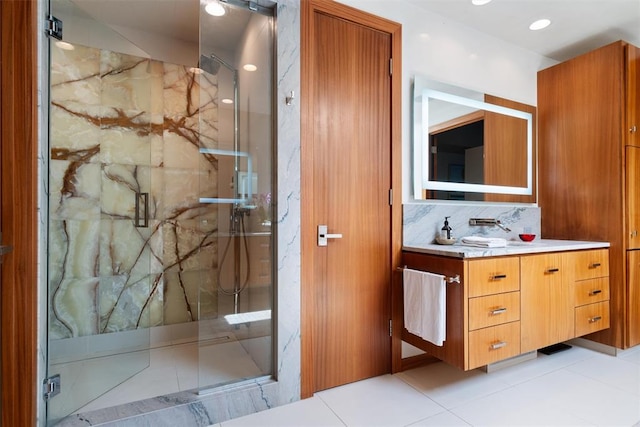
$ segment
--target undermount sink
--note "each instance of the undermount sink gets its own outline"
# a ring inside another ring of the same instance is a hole
[[[512,246],[524,247],[531,246],[535,246],[539,245],[539,243],[534,241],[533,242],[515,241],[507,241],[507,247]]]

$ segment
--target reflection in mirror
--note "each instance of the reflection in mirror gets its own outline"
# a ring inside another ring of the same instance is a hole
[[[520,202],[534,203],[534,125],[535,107],[496,97],[416,77],[414,85],[414,198],[458,200]]]

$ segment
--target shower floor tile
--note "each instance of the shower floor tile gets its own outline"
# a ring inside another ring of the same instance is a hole
[[[201,384],[206,386],[221,383],[235,379],[262,375],[261,371],[239,341],[234,341],[201,346],[198,342],[154,348],[150,350],[150,366],[78,410],[74,413],[81,413],[101,409],[167,394],[198,388]],[[199,360],[210,362],[207,366],[199,366]]]

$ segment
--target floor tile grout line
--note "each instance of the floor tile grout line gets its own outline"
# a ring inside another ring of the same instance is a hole
[[[343,420],[329,404],[329,403],[324,400],[320,395],[317,394],[313,396],[319,397],[317,398],[336,416],[345,427],[349,427],[347,423]]]
[[[446,411],[452,411],[456,406],[449,408],[444,406],[430,397],[423,391],[420,390],[415,386],[403,379],[403,381],[420,393],[429,399],[433,402],[441,407]],[[488,394],[475,398],[474,398],[462,404],[466,404],[474,400],[479,399],[507,390],[516,386],[516,385],[508,383],[502,380],[500,382],[506,385],[506,387]]]
[[[621,388],[614,384],[606,382],[600,379],[593,376],[588,375],[582,372],[578,372],[573,370],[567,369],[567,371],[573,374],[579,375],[585,378],[595,381],[600,384],[610,387],[618,391],[628,394],[638,396],[640,399],[640,388],[637,393],[631,392],[622,388]],[[617,358],[620,362],[628,364],[632,367],[636,365],[632,362],[626,361],[620,358]],[[640,377],[640,365],[638,365],[637,368],[639,372],[639,379]]]
[[[459,419],[465,423],[468,426],[472,427],[473,425],[467,421],[462,417],[449,410],[445,409],[445,411],[434,414],[428,417],[423,418],[413,422],[409,424],[404,425],[403,427],[410,427],[417,424],[418,423],[426,421],[441,415],[445,413],[447,413]]]
[[[400,376],[399,374],[398,377],[399,379],[425,397],[438,406],[443,409],[443,411],[436,414],[434,414],[434,416],[442,413],[443,412],[449,411],[449,409],[445,407],[444,406],[427,395],[422,391],[412,384],[406,381],[405,376],[405,375]],[[393,374],[394,377],[398,374]],[[401,373],[405,371],[400,372]]]

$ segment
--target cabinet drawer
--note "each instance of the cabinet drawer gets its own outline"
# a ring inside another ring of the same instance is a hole
[[[597,302],[609,300],[609,277],[602,277],[604,278],[599,278],[575,282],[574,287],[574,291],[575,305],[576,307]]]
[[[520,262],[518,257],[512,258],[502,258],[486,259],[474,261],[469,261],[469,276],[468,280],[469,292],[468,297],[475,297],[515,291],[520,290]]]
[[[520,321],[513,322],[473,331],[469,333],[469,370],[482,366],[520,354]]]
[[[515,321],[520,320],[520,292],[505,293],[469,299],[469,330],[473,330]]]
[[[578,337],[600,330],[609,328],[610,324],[609,309],[609,304],[608,300],[603,302],[595,303],[582,306],[575,309],[575,335]]]
[[[579,281],[582,280],[609,276],[609,253],[607,249],[602,249],[600,250],[580,251],[572,254],[572,258],[575,263],[575,280]]]

